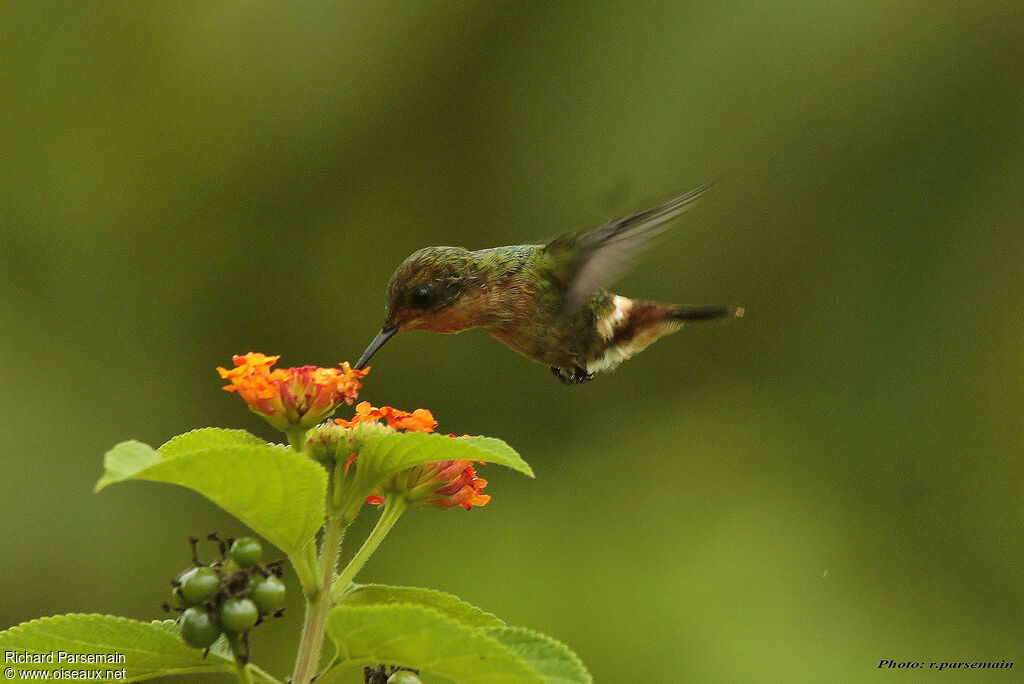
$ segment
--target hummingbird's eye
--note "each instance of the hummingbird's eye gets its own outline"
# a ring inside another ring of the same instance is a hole
[[[414,288],[411,294],[410,301],[413,307],[420,309],[426,309],[434,304],[436,297],[436,291],[434,287],[427,284],[423,284]]]

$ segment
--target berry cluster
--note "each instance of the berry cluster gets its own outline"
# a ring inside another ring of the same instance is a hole
[[[269,616],[279,617],[283,612],[285,587],[281,579],[281,560],[262,564],[262,545],[255,539],[247,537],[222,542],[214,533],[207,538],[218,543],[221,558],[208,566],[199,561],[196,538],[191,538],[193,566],[172,580],[172,605],[164,604],[166,610],[181,610],[178,620],[182,639],[193,648],[208,649],[223,632],[236,652],[242,647],[242,658],[248,658],[248,631]]]

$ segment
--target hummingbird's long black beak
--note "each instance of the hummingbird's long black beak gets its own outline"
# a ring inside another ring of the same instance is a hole
[[[381,330],[366,349],[354,367],[357,370],[362,369],[374,354],[392,337],[398,332],[400,325],[396,324],[390,327],[386,327]]]

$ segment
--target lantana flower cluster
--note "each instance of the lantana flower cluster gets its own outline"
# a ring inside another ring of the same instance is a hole
[[[353,404],[370,369],[355,370],[345,361],[336,368],[309,366],[272,369],[280,357],[252,352],[233,357],[234,369],[216,368],[222,378],[231,382],[222,389],[238,394],[254,412],[282,431],[305,430],[320,425],[316,430],[310,430],[305,440],[306,452],[321,461],[331,460],[336,453],[349,453],[343,467],[346,475],[357,460],[359,447],[369,438],[391,432],[434,433],[437,423],[429,409],[419,408],[410,412],[387,406],[377,408],[365,401],[358,403],[351,419],[338,418],[331,422],[319,425],[343,404]],[[482,493],[488,482],[477,476],[472,460],[447,460],[410,468],[395,475],[379,485],[365,500],[369,503],[382,506],[390,496],[401,496],[420,506],[432,506],[446,509],[459,506],[467,510],[488,504],[491,497]]]
[[[216,368],[221,377],[231,382],[222,389],[238,394],[251,408],[278,429],[309,428],[329,417],[343,402],[350,405],[357,399],[362,379],[370,370],[353,370],[346,361],[337,368],[325,368],[310,366],[271,369],[280,357],[251,352],[233,357],[235,367],[230,370],[222,367]]]
[[[444,508],[459,506],[469,510],[474,506],[486,506],[491,497],[482,493],[488,482],[477,476],[471,460],[448,460],[411,468],[394,476],[380,485],[366,500],[370,504],[383,505],[387,497],[400,495],[422,506],[433,506]],[[438,425],[430,411],[422,408],[409,412],[389,407],[374,408],[367,402],[361,402],[356,408],[356,414],[351,421],[339,418],[334,421],[337,425],[350,429],[386,420],[388,429],[396,431],[431,433]],[[352,454],[346,465],[346,469],[355,459],[357,454]]]

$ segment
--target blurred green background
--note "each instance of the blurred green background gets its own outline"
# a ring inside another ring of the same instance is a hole
[[[1024,301],[1024,9],[1017,3],[707,1],[691,3],[483,3],[477,2],[12,4],[0,8],[3,161],[0,165],[0,378],[0,629],[43,614],[103,611],[144,619],[158,618],[169,578],[188,563],[187,535],[244,531],[207,501],[175,487],[140,483],[91,494],[106,448],[131,436],[154,444],[199,425],[244,427],[272,439],[275,435],[221,387],[213,368],[250,349],[283,354],[286,366],[354,360],[381,324],[384,285],[400,259],[425,244],[482,247],[539,240],[638,210],[717,175],[725,178],[616,289],[625,294],[688,303],[743,303],[748,316],[730,325],[691,326],[591,384],[569,388],[481,333],[400,336],[379,352],[362,396],[378,404],[432,408],[445,431],[499,436],[515,446],[538,471],[535,482],[489,467],[491,506],[468,513],[427,511],[407,516],[359,578],[450,591],[515,623],[544,631],[574,647],[599,681],[868,681],[879,677],[878,660],[1014,660],[1024,668],[1022,308]],[[302,612],[293,589],[288,618],[255,636],[256,659],[280,677],[288,674]],[[1012,671],[974,673],[979,680],[1017,681]]]

